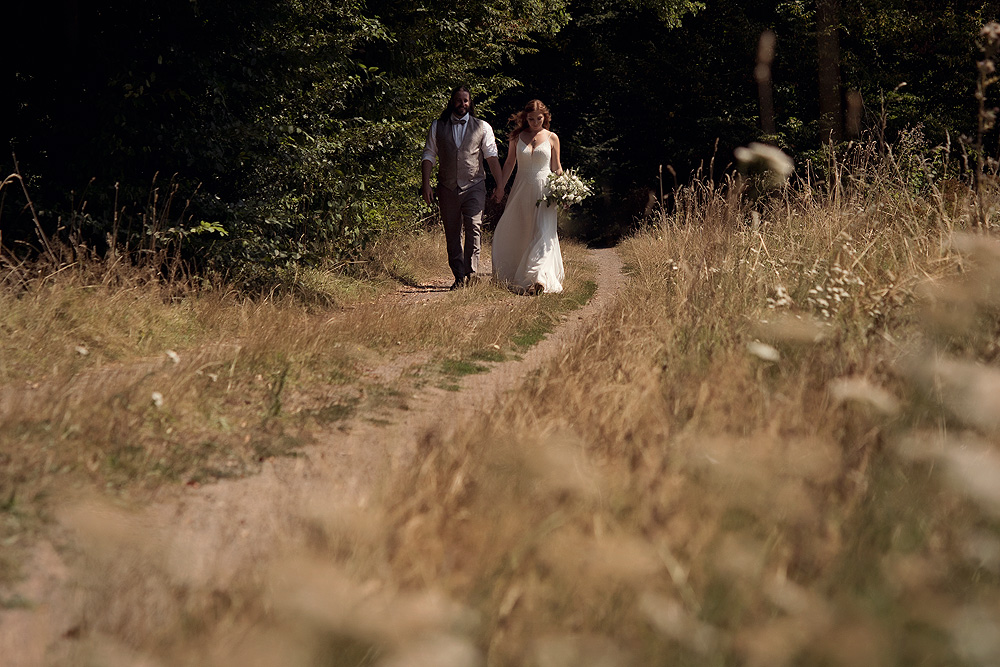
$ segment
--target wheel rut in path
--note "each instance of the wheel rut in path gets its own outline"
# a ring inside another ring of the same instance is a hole
[[[560,353],[613,299],[623,281],[620,259],[613,248],[587,251],[597,270],[597,290],[588,304],[568,313],[565,320],[519,359],[491,364],[489,372],[462,378],[458,392],[427,386],[406,401],[406,409],[396,410],[386,425],[354,418],[344,429],[333,429],[317,437],[318,443],[302,449],[299,457],[267,459],[258,475],[237,480],[221,481],[198,488],[166,489],[158,500],[136,512],[117,512],[100,503],[78,505],[61,512],[60,523],[83,536],[83,541],[120,540],[137,548],[126,563],[121,556],[106,556],[86,575],[102,581],[122,573],[121,594],[100,613],[120,616],[97,620],[98,625],[134,627],[136,632],[156,628],[155,603],[143,579],[142,562],[136,562],[136,553],[147,554],[156,576],[166,579],[159,586],[205,588],[226,591],[241,574],[278,557],[310,511],[365,507],[394,466],[408,466],[419,439],[430,429],[447,430],[445,423],[460,425],[470,416],[493,405],[503,394],[518,387],[526,376]],[[79,568],[67,567],[48,541],[37,546],[28,577],[18,588],[18,596],[36,603],[32,609],[0,610],[0,656],[15,656],[7,667],[71,663],[75,649],[72,638],[89,624],[86,595],[80,591]]]

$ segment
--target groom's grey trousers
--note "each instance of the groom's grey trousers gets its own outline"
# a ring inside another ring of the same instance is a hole
[[[445,233],[449,265],[457,281],[477,272],[481,245],[481,225],[486,196],[486,188],[485,181],[481,181],[460,192],[439,184],[437,192]]]

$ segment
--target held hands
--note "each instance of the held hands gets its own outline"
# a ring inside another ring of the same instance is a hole
[[[500,204],[504,198],[506,194],[507,175],[506,175],[501,172],[501,177],[497,179],[496,186],[492,196],[495,203]]]

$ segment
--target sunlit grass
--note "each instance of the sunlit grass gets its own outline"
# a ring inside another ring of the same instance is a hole
[[[400,282],[377,267],[387,263],[413,276],[415,284],[427,286],[447,270],[442,236],[428,232],[386,248],[376,247],[365,266],[350,278],[335,270],[305,269],[268,294],[248,295],[218,287],[167,285],[138,269],[97,262],[39,275],[38,279],[0,293],[0,500],[6,500],[0,538],[16,546],[40,531],[54,492],[91,485],[117,496],[140,499],[166,485],[198,484],[255,473],[266,458],[289,455],[314,438],[315,431],[350,418],[386,421],[381,412],[402,403],[401,396],[421,382],[444,383],[455,390],[462,376],[516,347],[511,338],[537,321],[554,321],[573,304],[562,298],[526,299],[484,282],[459,293],[427,291],[424,298],[397,296]],[[584,248],[567,243],[567,299],[579,299],[593,273],[584,260]],[[15,576],[17,563],[6,563],[1,578]]]
[[[358,508],[319,500],[280,518],[281,552],[220,582],[192,585],[154,557],[137,558],[117,582],[90,584],[87,608],[103,634],[98,649],[124,642],[141,657],[222,665],[255,657],[263,664],[513,665],[834,665],[993,664],[1000,655],[1000,501],[996,281],[1000,273],[1000,247],[992,229],[963,236],[976,217],[969,196],[944,204],[936,186],[917,193],[888,164],[854,163],[866,177],[827,191],[800,185],[761,202],[740,201],[714,185],[700,182],[676,193],[677,207],[619,246],[628,274],[615,302],[518,388],[452,430],[440,427],[413,436],[412,466],[398,466]],[[422,380],[455,389],[461,373],[507,358],[548,331],[568,307],[553,298],[515,298],[480,284],[455,295],[432,316],[413,315],[414,351],[442,337],[427,359],[454,371]],[[395,348],[406,309],[381,310],[377,302],[348,311],[347,324],[328,323],[356,368]],[[103,507],[75,515],[81,534],[102,537],[86,575],[148,548],[142,538],[107,538],[126,517]],[[298,338],[295,367],[308,376],[329,339]],[[135,612],[117,627],[108,609],[148,587],[162,593],[155,604],[133,600]],[[570,301],[594,289],[568,246]],[[328,404],[364,408],[334,394],[352,385],[349,379],[329,383]],[[282,367],[272,363],[258,390],[263,407]],[[458,333],[448,333],[434,320],[451,315]],[[364,327],[378,331],[369,345],[357,345]]]
[[[620,246],[631,277],[616,305],[569,350],[473,428],[449,441],[427,441],[423,455],[437,455],[438,464],[407,471],[388,500],[391,510],[394,578],[471,604],[484,620],[472,637],[494,665],[587,664],[585,656],[606,655],[604,664],[892,664],[980,662],[998,650],[992,639],[1000,627],[1000,537],[995,520],[1000,482],[992,372],[978,366],[932,361],[947,350],[987,361],[996,356],[989,344],[996,329],[992,285],[1000,245],[955,243],[952,230],[970,220],[971,201],[941,218],[933,190],[916,197],[882,175],[880,190],[843,191],[836,200],[808,190],[770,201],[755,229],[748,214],[710,188],[695,186],[687,209]],[[952,318],[927,316],[944,306],[946,313],[979,313],[957,325]],[[460,551],[444,563],[433,555],[446,546]],[[753,343],[770,346],[775,356],[754,353]]]

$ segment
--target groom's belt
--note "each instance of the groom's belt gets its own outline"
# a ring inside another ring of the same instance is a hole
[[[463,185],[459,184],[452,186],[445,184],[442,179],[439,178],[438,183],[439,187],[445,187],[460,194],[470,190],[480,185],[485,185],[485,175],[478,176],[468,183]]]

